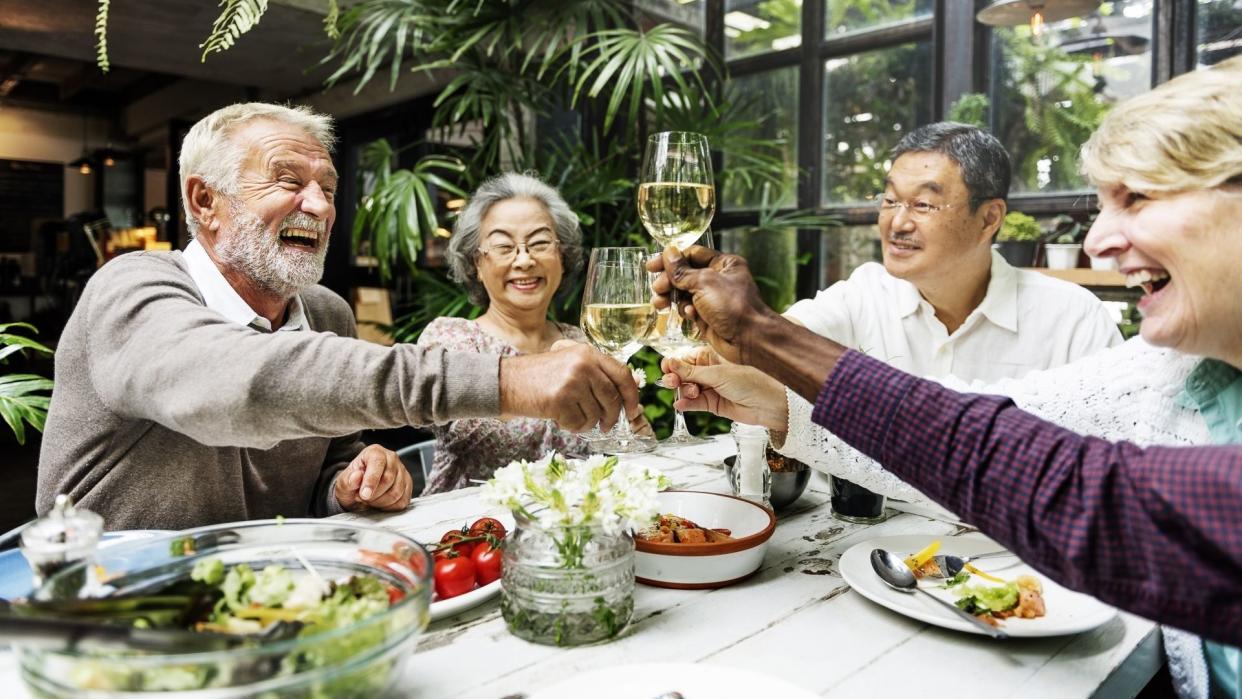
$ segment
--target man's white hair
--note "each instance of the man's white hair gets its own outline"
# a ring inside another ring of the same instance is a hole
[[[196,123],[188,132],[183,142],[179,159],[181,192],[187,227],[192,237],[197,235],[197,223],[191,214],[190,203],[185,197],[185,183],[191,175],[201,176],[209,187],[227,196],[236,196],[241,164],[245,155],[243,147],[231,138],[235,131],[248,122],[258,119],[272,120],[303,130],[331,151],[335,144],[332,119],[305,106],[291,107],[268,103],[253,102],[235,104],[216,110]]]

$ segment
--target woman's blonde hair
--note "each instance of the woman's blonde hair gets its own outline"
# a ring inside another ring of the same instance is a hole
[[[1213,188],[1242,174],[1242,56],[1237,56],[1211,67],[1184,74],[1141,96],[1125,101],[1114,108],[1083,147],[1081,157],[1083,174],[1095,185],[1120,184],[1137,191],[1182,191]]]

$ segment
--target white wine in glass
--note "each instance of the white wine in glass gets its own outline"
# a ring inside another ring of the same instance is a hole
[[[708,227],[714,214],[715,204],[714,186],[707,184],[686,184],[657,182],[640,184],[638,195],[638,207],[641,221],[651,235],[662,247],[670,245],[683,249],[694,244]]]
[[[593,345],[623,364],[646,342],[656,321],[656,311],[651,303],[643,248],[595,248],[591,254],[582,301],[581,327]],[[621,453],[649,451],[655,447],[654,440],[634,435],[623,411],[610,439],[597,447],[604,452]]]
[[[681,249],[694,244],[709,226],[715,211],[715,192],[709,145],[704,135],[690,132],[660,132],[650,136],[645,150],[638,196],[638,210],[640,218],[648,232],[662,246],[673,245]]]
[[[647,336],[656,322],[656,309],[649,303],[593,303],[585,306],[582,313],[582,329],[598,348],[615,357],[621,356],[630,357],[644,345],[643,338]]]

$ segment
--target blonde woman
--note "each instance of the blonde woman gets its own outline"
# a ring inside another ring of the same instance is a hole
[[[1236,513],[1242,510],[1242,484],[1216,482],[1232,471],[1231,452],[1202,452],[1200,470],[1166,474],[1139,463],[1131,445],[1104,445],[1053,429],[994,400],[940,392],[847,355],[834,364],[831,350],[817,353],[817,371],[830,373],[814,409],[804,398],[816,395],[806,372],[787,360],[762,358],[754,364],[786,379],[799,393],[772,391],[773,379],[755,369],[736,366],[675,367],[688,383],[678,409],[703,409],[789,431],[782,451],[894,496],[928,498],[867,459],[840,460],[843,441],[860,446],[940,503],[948,505],[1070,586],[1091,591],[1117,605],[1236,640],[1238,600],[1212,592],[1228,586],[1242,567],[1230,545]],[[1114,109],[1083,149],[1083,171],[1099,187],[1101,211],[1085,243],[1092,257],[1115,257],[1129,284],[1143,288],[1141,338],[1060,368],[986,386],[949,386],[1004,393],[1019,407],[1079,433],[1145,445],[1242,444],[1242,278],[1236,270],[1242,242],[1242,56],[1175,79]],[[1238,648],[1166,627],[1165,636],[1175,688],[1182,697],[1240,696]],[[886,390],[910,398],[900,411],[878,405]],[[723,298],[737,298],[740,291],[709,276]],[[831,405],[830,390],[849,396],[848,410]],[[1140,530],[1171,539],[1165,546],[1132,534]],[[785,332],[777,345],[808,352]],[[709,304],[701,289],[695,289],[695,309]],[[709,261],[721,277],[729,262]],[[816,425],[832,426],[839,437]]]

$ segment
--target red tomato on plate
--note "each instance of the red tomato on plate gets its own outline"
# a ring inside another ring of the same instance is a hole
[[[490,535],[498,539],[503,539],[506,534],[506,530],[503,524],[497,519],[490,517],[482,517],[474,522],[470,527],[468,531],[470,536],[481,536]]]
[[[485,542],[477,546],[472,555],[472,560],[475,565],[477,582],[482,587],[500,578],[502,573],[502,551],[498,548],[494,548]]]
[[[469,558],[475,547],[475,542],[454,543],[462,539],[467,538],[467,534],[459,530],[451,530],[444,533],[440,540],[440,544],[454,544],[450,547],[446,547],[437,552],[437,557],[441,557],[450,550],[456,551],[459,556]]]
[[[476,579],[476,568],[474,563],[468,556],[441,558],[435,562],[434,571],[434,591],[440,599],[446,599],[460,595],[470,591],[475,587]]]

